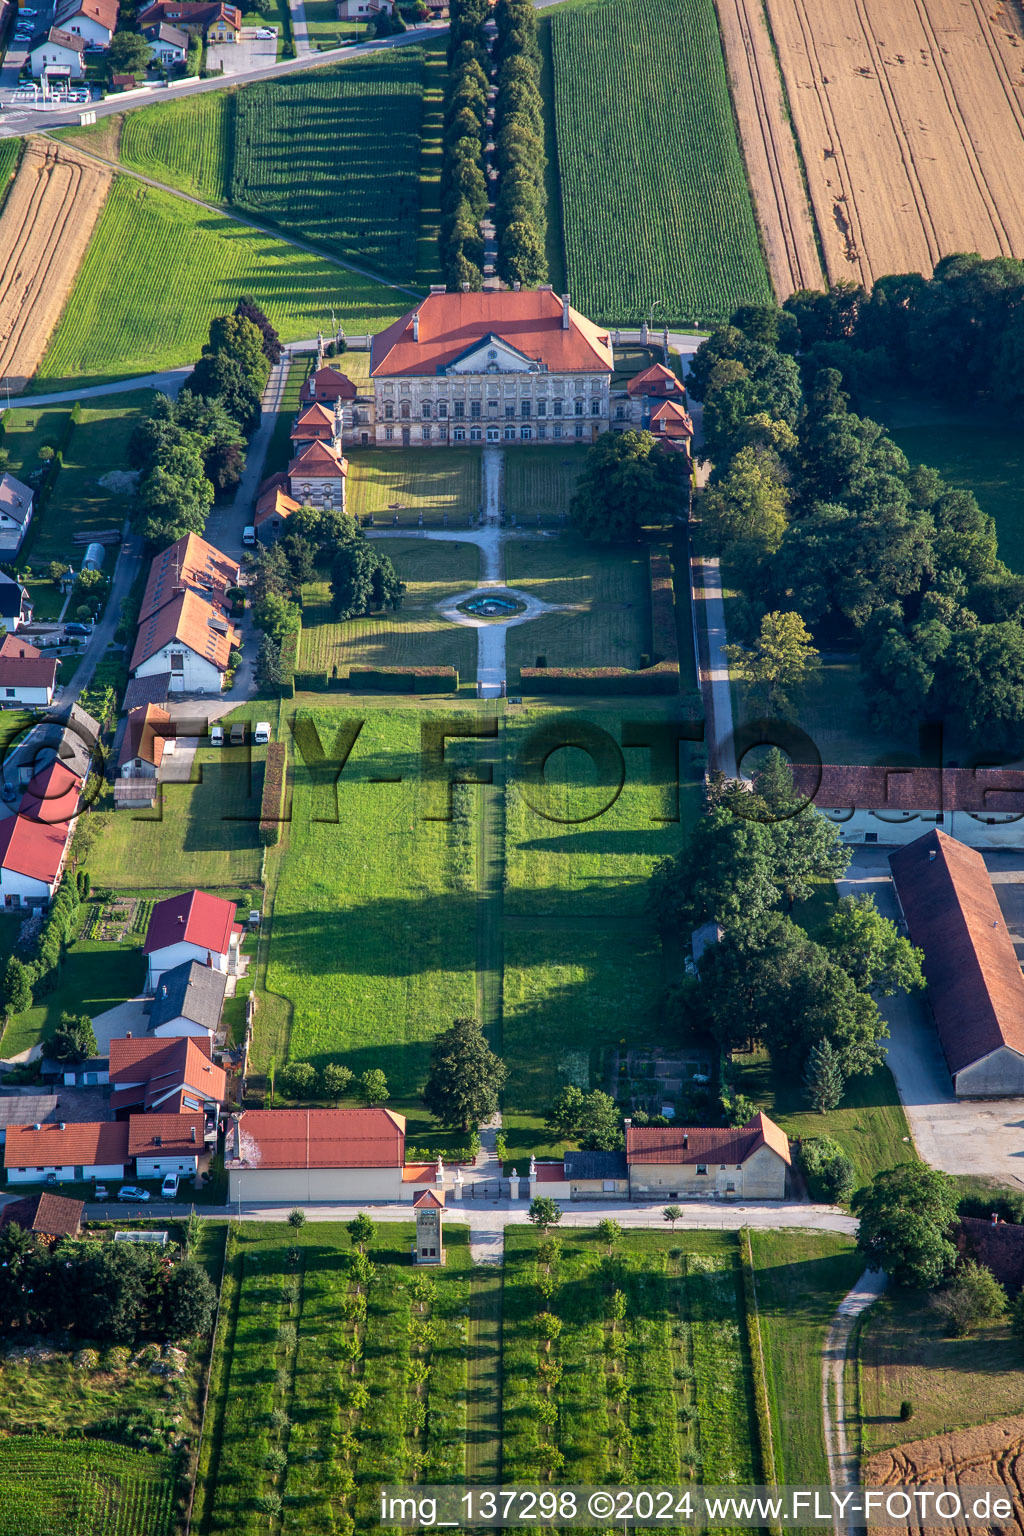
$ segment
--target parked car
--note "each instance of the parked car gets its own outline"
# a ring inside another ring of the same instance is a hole
[[[175,1199],[178,1193],[180,1178],[179,1174],[175,1173],[169,1173],[165,1177],[162,1183],[161,1190],[161,1196],[165,1199]]]
[[[229,739],[230,745],[234,746],[243,745],[245,741],[245,732],[246,728],[244,722],[237,722],[231,725]]]
[[[248,922],[250,927],[258,927],[261,919],[261,913],[259,909],[250,909],[248,916]]]
[[[35,17],[39,14],[35,8],[21,7],[18,14],[22,17]]]
[[[64,623],[64,631],[66,635],[72,635],[87,636],[92,633],[92,626],[88,624],[77,622]]]
[[[255,726],[253,739],[256,745],[269,744],[271,737],[271,726],[269,721],[258,721]]]
[[[276,39],[277,35],[276,28],[256,28],[255,35],[256,38],[262,40]]]
[[[109,1193],[107,1186],[103,1184],[96,1184],[94,1187],[93,1196],[96,1201],[107,1201]]]
[[[254,525],[246,525],[243,530],[242,541],[244,546],[253,546],[257,543],[256,534],[256,530]]]
[[[224,730],[222,726],[218,725],[214,725],[210,727],[209,735],[210,745],[213,747],[219,747],[223,746],[224,740]]]
[[[145,1203],[149,1201],[151,1197],[149,1192],[137,1186],[121,1185],[116,1198],[120,1201]]]

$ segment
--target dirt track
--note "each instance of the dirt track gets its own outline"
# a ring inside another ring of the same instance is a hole
[[[72,286],[112,179],[110,171],[51,140],[29,139],[0,219],[0,376],[6,379],[12,392],[22,389],[37,367]]]
[[[965,251],[1024,257],[1024,17],[1019,0],[795,0],[765,0],[801,148],[830,279],[870,282],[889,272],[930,271],[940,256]]]
[[[787,118],[780,79],[772,52],[761,0],[715,0],[729,70],[734,106],[773,288],[780,302],[798,289],[823,287],[822,271],[815,240],[811,213],[799,166],[792,128]]]
[[[1012,1417],[985,1425],[901,1445],[893,1450],[874,1454],[863,1467],[863,1485],[872,1488],[927,1485],[955,1488],[1004,1488],[1013,1501],[1017,1518],[993,1523],[949,1524],[942,1527],[949,1536],[978,1536],[978,1531],[1020,1532],[1024,1527],[1024,1418]],[[870,1532],[899,1531],[905,1536],[921,1530],[919,1523],[911,1521],[900,1525],[871,1525]]]

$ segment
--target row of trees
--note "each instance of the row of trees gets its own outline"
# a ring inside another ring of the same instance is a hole
[[[49,1248],[12,1221],[0,1230],[0,1330],[25,1329],[47,1333],[65,1330],[80,1337],[131,1346],[141,1337],[175,1340],[210,1331],[217,1293],[202,1265],[189,1257],[172,1260],[159,1247],[65,1238]]]
[[[20,1013],[31,1006],[35,998],[52,991],[57,984],[59,969],[67,947],[79,932],[80,900],[78,884],[73,877],[65,874],[46,914],[32,953],[16,953],[9,958],[4,972],[0,1000],[6,1014]]]
[[[262,397],[272,366],[282,354],[279,338],[265,315],[251,299],[242,298],[233,313],[212,320],[207,343],[177,402],[158,394],[149,414],[138,425],[129,444],[129,466],[142,474],[137,497],[137,528],[152,543],[169,543],[189,532],[201,534],[214,499],[235,489],[245,468],[245,444],[260,422]]]
[[[785,621],[787,653],[798,656],[794,681],[812,655],[811,638],[858,647],[864,684],[880,724],[954,710],[969,730],[992,746],[1013,740],[1024,718],[1024,580],[998,561],[994,523],[968,491],[952,488],[931,467],[912,466],[881,425],[853,413],[839,369],[817,366],[839,342],[804,341],[826,300],[797,294],[780,310],[747,306],[702,344],[695,358],[688,388],[704,405],[705,450],[715,468],[699,505],[704,527],[724,553],[748,600],[734,614],[734,626],[754,640],[752,652],[765,652],[762,620]],[[740,663],[765,680],[760,655]],[[846,309],[835,301],[829,307],[837,328]]]
[[[541,59],[537,38],[537,15],[530,0],[497,0],[494,13],[496,25],[497,102],[495,126],[495,152],[499,181],[496,211],[499,276],[509,285],[535,286],[547,279],[544,123],[540,84]]]
[[[757,1043],[768,1049],[776,1062],[803,1079],[813,1106],[821,1111],[836,1104],[848,1077],[871,1072],[883,1059],[882,1042],[888,1035],[876,998],[923,985],[920,955],[877,910],[872,897],[844,897],[816,939],[789,916],[795,902],[806,899],[819,882],[835,880],[844,873],[851,856],[831,822],[797,797],[784,755],[772,748],[749,789],[718,775],[709,783],[703,812],[680,852],[658,865],[651,883],[650,908],[661,929],[686,945],[695,928],[712,921],[725,929],[721,940],[704,950],[698,976],[686,975],[667,994],[666,1013],[679,1031],[711,1035],[723,1052]],[[822,1064],[814,1073],[806,1063]]]
[[[473,291],[482,288],[483,241],[479,224],[487,211],[488,195],[484,164],[484,146],[487,130],[488,54],[483,31],[488,14],[487,0],[451,0],[445,95],[441,187],[440,264],[449,291],[458,291],[466,282]]]

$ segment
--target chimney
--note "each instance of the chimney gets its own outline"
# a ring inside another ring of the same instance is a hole
[[[183,914],[178,914],[178,921],[181,925],[185,923],[185,918]]]
[[[413,313],[413,338],[414,342],[418,343],[420,339],[419,332],[419,312],[417,308]]]
[[[632,1117],[625,1117],[623,1122],[624,1126],[627,1130],[632,1127]]]
[[[464,294],[470,292],[470,284],[467,280],[461,284],[461,290]]]
[[[994,1210],[991,1214],[991,1225],[996,1226],[999,1222],[999,1218],[997,1213]]]
[[[688,1149],[688,1133],[684,1132],[683,1139],[683,1146],[684,1150]]]
[[[569,330],[569,319],[570,297],[567,293],[562,295],[562,330]]]
[[[442,294],[447,291],[445,285],[441,284],[439,285],[435,284],[430,286],[430,295],[438,294]]]
[[[59,1128],[61,1132],[66,1131],[66,1122],[62,1121],[59,1124]]]
[[[125,1038],[129,1040],[132,1039],[132,1032],[127,1030]]]
[[[193,1145],[196,1141],[196,1129],[194,1125],[190,1128],[191,1132],[191,1136],[190,1138]]]

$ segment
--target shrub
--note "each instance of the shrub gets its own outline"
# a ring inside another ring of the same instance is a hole
[[[354,689],[364,689],[369,691],[425,693],[454,692],[458,690],[458,674],[455,668],[450,666],[418,666],[411,667],[350,668],[349,685]]]
[[[302,1227],[306,1221],[306,1212],[301,1208],[293,1208],[287,1219],[290,1226],[297,1229]]]
[[[855,1181],[855,1170],[851,1159],[831,1137],[823,1136],[804,1140],[800,1146],[799,1159],[812,1199],[828,1203],[835,1203],[847,1200],[853,1192]]]
[[[904,1422],[909,1421],[913,1415],[913,1407],[911,1401],[905,1399],[900,1402],[899,1416],[900,1420]]]

